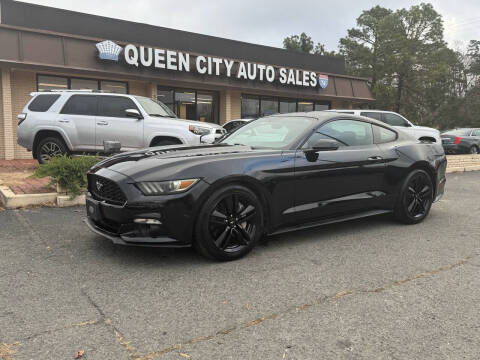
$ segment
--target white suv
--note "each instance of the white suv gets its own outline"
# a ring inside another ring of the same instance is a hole
[[[441,144],[440,132],[434,128],[419,126],[415,125],[401,115],[397,113],[389,111],[364,109],[362,110],[353,110],[347,109],[345,110],[328,110],[331,111],[357,115],[372,118],[383,122],[400,129],[421,141],[426,141],[435,142]]]
[[[73,153],[96,153],[104,151],[104,141],[113,141],[120,142],[122,151],[128,151],[147,147],[178,144],[191,144],[210,143],[225,134],[226,130],[216,124],[178,119],[172,111],[165,105],[149,98],[140,96],[89,91],[57,91],[53,92],[36,92],[31,94],[32,98],[18,116],[17,143],[33,152],[33,156],[42,164],[52,156]]]

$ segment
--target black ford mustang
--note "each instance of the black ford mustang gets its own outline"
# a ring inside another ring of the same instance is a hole
[[[248,253],[262,236],[383,213],[392,213],[402,222],[412,225],[421,221],[428,215],[432,203],[443,195],[445,184],[446,157],[440,144],[419,142],[398,130],[376,120],[331,112],[313,112],[269,116],[252,121],[213,145],[190,146],[182,145],[167,146],[120,154],[107,159],[93,167],[88,174],[87,223],[91,230],[119,244],[127,245],[180,247],[193,245],[203,254],[209,257],[224,260],[236,259]]]

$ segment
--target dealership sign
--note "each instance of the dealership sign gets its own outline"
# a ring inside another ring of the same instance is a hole
[[[109,40],[107,40],[96,44],[100,59],[104,60],[119,61],[119,56],[123,50],[124,61],[130,66],[186,72],[195,72],[202,75],[223,76],[239,79],[259,81],[266,81],[270,83],[277,81],[281,84],[308,87],[318,87],[325,89],[328,85],[328,75],[319,75],[315,72],[281,67],[276,70],[274,66],[233,60],[224,58],[198,55],[192,56],[189,53],[171,50],[167,50],[130,44],[126,45],[125,49]]]

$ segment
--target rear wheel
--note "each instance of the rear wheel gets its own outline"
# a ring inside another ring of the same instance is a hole
[[[237,185],[230,185],[216,191],[207,201],[202,208],[197,220],[195,245],[198,250],[207,257],[219,260],[235,260],[247,254],[257,243],[263,233],[263,212],[261,204],[256,195],[250,189]]]
[[[423,170],[417,169],[410,173],[405,180],[395,211],[395,215],[397,219],[407,224],[415,224],[424,220],[427,216],[430,210],[433,200],[434,190],[431,178],[428,173]]]
[[[46,163],[51,157],[56,156],[60,156],[68,154],[68,149],[64,142],[60,139],[56,137],[46,137],[38,142],[36,150],[36,154],[38,162],[42,164]]]

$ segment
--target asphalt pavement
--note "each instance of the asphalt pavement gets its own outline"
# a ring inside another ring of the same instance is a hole
[[[430,216],[421,224],[413,226],[402,225],[385,216],[332,225],[273,237],[245,258],[235,262],[221,263],[206,260],[189,249],[171,250],[119,247],[89,232],[83,222],[84,208],[46,208],[0,212],[0,359],[74,359],[76,355],[83,359],[300,359],[480,359],[480,172],[449,174],[445,198],[433,206]]]

